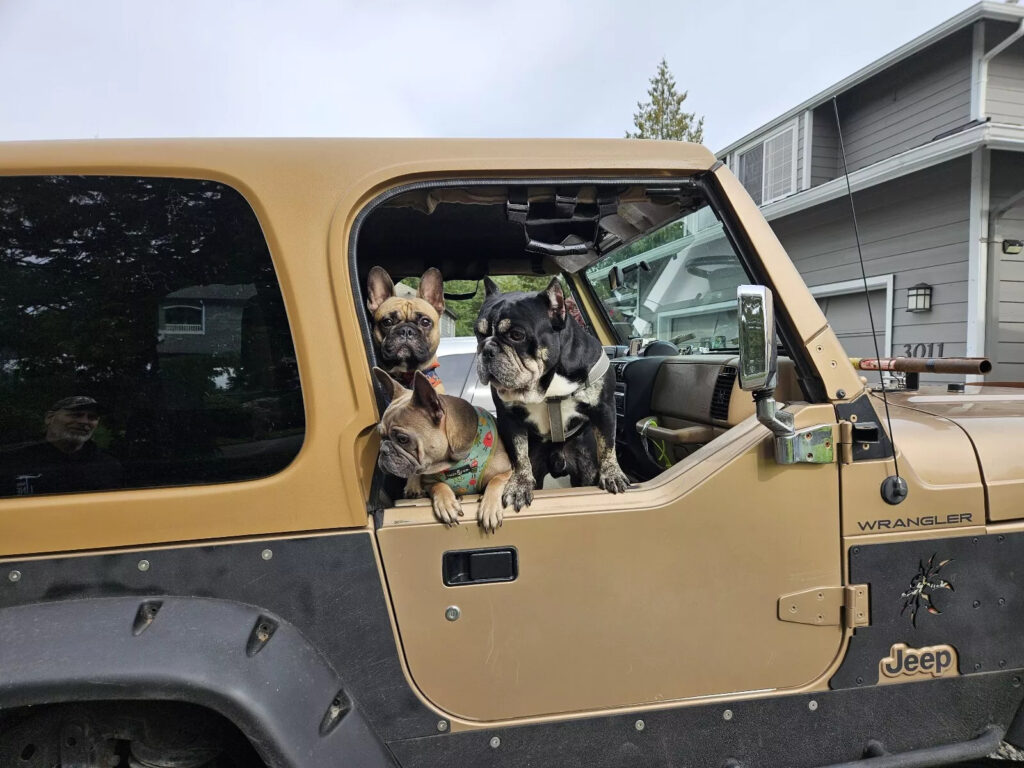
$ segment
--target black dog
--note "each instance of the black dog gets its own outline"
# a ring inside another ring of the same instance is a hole
[[[482,383],[490,383],[497,412],[497,429],[511,456],[515,470],[503,494],[503,502],[518,510],[532,502],[533,491],[547,473],[569,476],[573,486],[597,485],[613,494],[626,490],[629,482],[617,463],[615,444],[614,375],[600,342],[573,321],[567,321],[566,303],[559,280],[555,277],[546,289],[538,293],[502,293],[490,279],[485,279],[486,295],[475,326],[478,343],[478,373]]]

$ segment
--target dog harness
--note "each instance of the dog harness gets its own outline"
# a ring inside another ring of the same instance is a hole
[[[562,443],[577,434],[583,427],[585,422],[580,420],[567,434],[565,424],[568,418],[574,410],[567,414],[566,406],[571,405],[568,401],[573,397],[573,393],[559,397],[551,397],[545,398],[550,425],[551,442]],[[610,363],[608,356],[602,352],[599,358],[590,369],[586,383],[580,387],[592,385],[603,378],[609,367]]]
[[[458,495],[481,493],[481,479],[494,453],[494,443],[498,438],[495,421],[491,414],[479,407],[475,407],[477,414],[477,433],[468,455],[459,464],[441,472],[423,476],[424,486],[431,485],[437,482],[444,482]]]
[[[428,380],[435,389],[443,384],[437,371],[440,366],[439,362],[435,360],[431,365],[420,371]],[[409,371],[407,372],[395,372],[391,374],[393,378],[407,388],[412,388],[415,371]]]

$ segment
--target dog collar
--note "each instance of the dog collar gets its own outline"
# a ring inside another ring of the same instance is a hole
[[[475,407],[477,414],[477,433],[468,455],[459,464],[441,472],[422,476],[425,484],[444,482],[458,495],[481,493],[481,479],[494,453],[494,443],[497,438],[497,431],[493,416],[488,412],[479,407]]]
[[[545,398],[550,426],[551,442],[562,443],[577,434],[585,424],[581,421],[567,433],[565,427],[566,416],[565,411],[566,402],[573,394],[557,397]],[[585,385],[580,386],[589,386],[602,379],[610,366],[609,358],[602,352],[599,358],[591,368]]]
[[[435,361],[420,371],[428,380],[435,389],[441,386],[442,382],[437,371],[440,366],[440,362]],[[395,372],[391,374],[393,378],[407,388],[412,388],[415,371],[408,371],[406,372]]]

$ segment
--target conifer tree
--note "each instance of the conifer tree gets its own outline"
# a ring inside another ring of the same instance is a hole
[[[677,93],[675,80],[668,67],[666,60],[662,58],[655,76],[650,79],[651,86],[648,90],[649,102],[637,102],[638,112],[634,114],[634,122],[635,132],[626,132],[626,138],[655,139],[702,142],[704,117],[697,118],[695,113],[683,111],[683,103],[687,97],[687,92]]]

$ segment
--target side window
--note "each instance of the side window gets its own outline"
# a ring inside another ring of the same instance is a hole
[[[239,193],[223,184],[197,180],[122,177],[36,176],[0,178],[0,497],[239,481],[268,475],[287,467],[302,445],[305,421],[295,355],[281,294],[266,242],[254,213]]]

